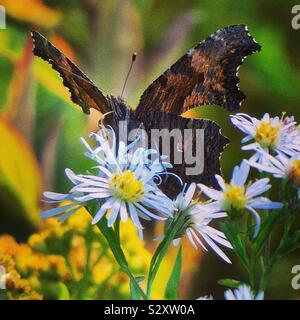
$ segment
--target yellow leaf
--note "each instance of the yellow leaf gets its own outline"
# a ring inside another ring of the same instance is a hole
[[[0,0],[0,4],[4,6],[6,10],[7,14],[16,19],[35,24],[41,26],[49,28],[57,25],[60,20],[61,16],[60,12],[50,8],[44,4],[41,0],[25,0],[19,1],[13,0],[15,1],[9,0]]]
[[[16,129],[11,124],[0,117],[0,144],[1,148],[0,167],[0,185],[6,189],[14,193],[31,223],[36,226],[40,220],[38,217],[40,210],[38,205],[41,192],[41,179],[38,164],[34,155],[30,147],[26,141]]]
[[[64,86],[62,80],[56,71],[51,68],[51,66],[40,59],[36,58],[34,61],[33,66],[33,73],[36,79],[46,88],[54,95],[59,97],[69,104],[73,106],[75,106],[75,104],[71,102],[70,94],[69,90]]]
[[[30,78],[30,71],[31,63],[33,58],[31,40],[27,38],[27,41],[20,55],[14,62],[14,69],[11,82],[9,86],[7,96],[8,94],[7,102],[4,107],[2,111],[2,115],[6,118],[11,119],[15,116],[16,112],[22,101],[22,98],[24,98],[24,92],[28,89],[28,85]]]

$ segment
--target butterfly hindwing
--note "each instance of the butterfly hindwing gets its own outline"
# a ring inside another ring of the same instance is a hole
[[[106,98],[99,89],[76,65],[59,50],[49,41],[37,32],[33,31],[32,36],[34,44],[34,54],[51,64],[54,70],[58,71],[63,80],[64,85],[70,90],[72,101],[80,106],[85,113],[89,114],[91,107],[103,113],[109,112],[108,103]]]
[[[146,113],[152,111],[157,111],[181,114],[193,107],[212,104],[220,105],[230,111],[238,109],[245,97],[238,87],[239,79],[236,72],[246,56],[260,50],[260,46],[250,35],[244,25],[234,25],[219,30],[200,43],[181,58],[174,64],[148,87],[141,97],[139,104],[136,110],[139,113]]]
[[[147,132],[149,137],[153,138],[154,144],[151,140],[151,147],[155,147],[159,148],[160,154],[165,154],[163,150],[165,142],[170,140],[170,156],[168,160],[173,164],[171,172],[180,177],[183,182],[188,184],[193,182],[198,183],[202,183],[208,186],[218,187],[215,178],[215,174],[221,174],[220,163],[220,157],[225,147],[230,141],[221,134],[219,126],[213,121],[206,119],[191,119],[182,117],[174,114],[158,112],[152,112],[142,121],[143,125]],[[176,178],[167,175],[164,181],[164,191],[171,197],[175,195],[181,190],[182,186]],[[167,134],[169,133],[170,139],[161,140],[156,134],[164,129]],[[180,161],[176,164],[175,156]],[[153,135],[153,129],[158,131]]]
[[[133,111],[120,99],[111,97],[110,101],[113,114],[109,114],[106,118],[106,123],[112,127],[119,137],[131,137],[129,141],[123,141],[129,144],[134,138],[143,137],[142,130],[145,130],[148,144],[144,147],[155,149],[161,154],[169,156],[168,160],[174,165],[170,171],[186,183],[203,183],[209,186],[217,187],[215,174],[221,174],[220,165],[220,156],[229,140],[221,134],[219,126],[213,121],[205,119],[191,119],[172,114],[161,112],[151,112],[146,115],[137,114]],[[161,186],[165,193],[172,197],[178,193],[182,187],[179,180],[172,175],[166,175]],[[163,149],[166,143],[170,143],[169,155]],[[175,157],[179,158],[179,163],[174,162]],[[123,122],[127,128],[124,130]],[[135,134],[129,134],[135,130]]]

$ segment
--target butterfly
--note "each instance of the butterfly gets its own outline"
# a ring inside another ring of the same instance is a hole
[[[128,125],[126,130],[142,128],[149,134],[154,129],[161,130],[166,129],[170,132],[174,129],[184,130],[189,129],[191,133],[184,141],[180,151],[184,155],[189,146],[194,150],[197,146],[196,131],[202,128],[204,135],[204,148],[203,152],[204,168],[200,174],[187,174],[188,165],[184,163],[174,165],[172,172],[188,183],[195,182],[217,187],[215,174],[220,174],[220,156],[229,140],[220,133],[220,127],[213,121],[205,119],[191,119],[182,117],[181,114],[196,106],[207,105],[217,105],[222,106],[229,111],[238,110],[246,96],[238,88],[239,80],[237,72],[245,57],[262,48],[249,33],[245,25],[232,25],[219,30],[214,33],[190,50],[152,83],[143,93],[135,110],[131,109],[122,98],[104,94],[74,63],[44,37],[33,30],[32,35],[34,46],[33,53],[48,62],[59,73],[63,80],[63,84],[69,89],[72,101],[80,106],[85,114],[89,114],[92,107],[103,114],[108,114],[106,121],[115,131],[119,131],[118,122],[125,121]],[[166,191],[171,196],[175,195],[181,188],[180,184],[167,176],[164,182],[167,187]],[[156,145],[158,152],[162,150],[162,142],[158,139]]]

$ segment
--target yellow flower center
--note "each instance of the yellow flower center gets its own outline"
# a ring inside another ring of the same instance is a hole
[[[225,197],[224,206],[226,210],[230,210],[232,208],[239,210],[243,209],[246,206],[248,198],[245,194],[245,189],[244,187],[232,185],[230,184],[231,185],[227,185],[224,194]]]
[[[288,177],[293,181],[296,187],[300,187],[300,160],[292,160],[291,162],[291,166],[288,173]]]
[[[119,174],[117,174],[117,173],[112,176],[109,183],[111,193],[113,197],[120,199],[127,202],[134,202],[136,201],[143,195],[144,191],[144,187],[142,183],[138,180],[136,179],[135,174],[131,171],[128,170],[123,173]]]
[[[261,121],[261,123],[256,127],[256,131],[255,140],[263,147],[272,147],[276,144],[280,128],[279,124],[273,126],[270,122]]]

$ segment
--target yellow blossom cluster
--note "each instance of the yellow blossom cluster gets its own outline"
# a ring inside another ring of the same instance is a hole
[[[1,296],[5,295],[7,299],[14,300],[41,300],[42,296],[33,290],[30,284],[30,281],[22,278],[20,274],[16,269],[15,263],[13,259],[10,255],[0,254],[0,265],[5,269],[5,275],[1,275],[6,278],[4,282],[6,288],[0,292]]]
[[[127,276],[121,273],[105,240],[97,228],[91,225],[91,216],[83,209],[62,223],[54,219],[46,219],[40,231],[31,235],[26,244],[18,244],[13,237],[5,235],[0,236],[0,258],[7,257],[13,262],[15,272],[26,279],[26,284],[31,287],[46,298],[57,298],[57,285],[61,284],[68,293],[65,297],[73,299],[94,299],[129,298],[129,281]],[[137,275],[145,275],[151,259],[151,255],[142,242],[138,239],[137,230],[130,221],[120,225],[120,234],[121,240],[124,245],[123,249],[133,272]]]

